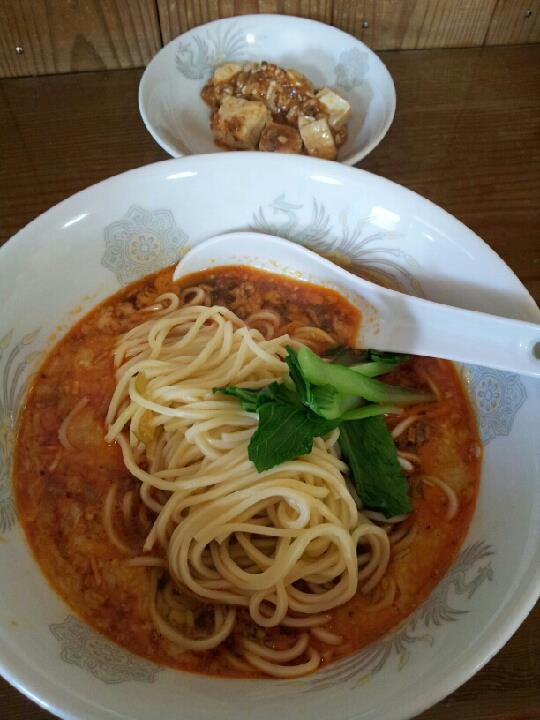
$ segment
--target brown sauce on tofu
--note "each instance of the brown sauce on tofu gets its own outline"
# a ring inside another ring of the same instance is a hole
[[[350,113],[350,107],[347,101],[329,88],[315,89],[309,79],[296,70],[286,70],[270,62],[244,64],[228,63],[218,67],[201,92],[201,97],[211,109],[211,125],[215,142],[221,147],[232,149],[260,150],[270,152],[303,153],[327,159],[336,159],[338,150],[347,140],[347,123]]]

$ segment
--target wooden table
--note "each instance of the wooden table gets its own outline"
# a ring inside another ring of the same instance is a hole
[[[408,186],[450,211],[487,241],[515,271],[538,303],[540,299],[540,45],[526,46],[380,53],[396,81],[398,104],[395,122],[383,143],[360,166]],[[128,70],[0,81],[0,244],[39,213],[73,193],[111,175],[167,157],[146,132],[137,112],[137,88],[141,70]],[[479,673],[455,693],[421,716],[422,720],[531,720],[540,718],[540,607],[538,605],[504,649]],[[41,720],[52,717],[0,680],[0,717],[4,720]]]

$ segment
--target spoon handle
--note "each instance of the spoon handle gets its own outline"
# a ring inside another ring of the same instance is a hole
[[[361,293],[376,310],[378,321],[361,326],[357,342],[361,346],[420,355],[429,355],[467,363],[477,364],[526,375],[540,377],[540,325],[522,321],[494,316],[481,312],[462,309],[424,300],[381,288],[371,283],[365,283]]]
[[[383,288],[348,272],[326,259],[294,243],[277,237],[249,231],[240,231],[217,236],[196,246],[188,252],[175,269],[173,279],[177,280],[191,273],[223,265],[247,265],[299,278],[337,290],[359,308],[363,316],[356,344],[360,347],[438,357],[540,377],[540,325],[494,316],[480,312],[465,310],[409,296],[399,292]]]

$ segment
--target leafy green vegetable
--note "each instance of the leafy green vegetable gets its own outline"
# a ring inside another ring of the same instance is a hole
[[[396,412],[393,405],[390,410],[382,410],[371,407],[369,411],[358,414],[354,414],[349,418],[348,413],[363,404],[364,400],[357,394],[344,394],[331,385],[313,385],[307,378],[299,361],[296,352],[288,346],[286,361],[289,367],[289,374],[303,403],[309,407],[316,413],[328,419],[334,419],[347,415],[346,419],[352,419],[390,412]],[[407,356],[391,353],[379,353],[375,351],[361,351],[368,362],[350,366],[350,369],[368,377],[388,372],[399,365]],[[338,352],[344,354],[346,349],[340,348]],[[350,351],[358,355],[359,351]]]
[[[303,403],[309,406],[311,406],[313,402],[312,389],[311,383],[306,379],[299,365],[297,355],[293,348],[287,345],[287,355],[285,359],[289,369],[289,375],[294,384],[297,393]]]
[[[364,418],[380,415],[401,413],[402,408],[396,405],[374,403],[370,403],[357,408],[355,408],[343,413],[340,418],[340,422],[363,419]]]
[[[296,352],[289,345],[285,360],[288,364],[290,377],[302,402],[317,414],[328,419],[334,419],[339,417],[346,411],[363,403],[362,399],[354,395],[343,395],[330,386],[313,386],[305,377],[299,364]]]
[[[241,388],[236,386],[225,386],[223,387],[217,387],[213,388],[213,393],[219,393],[232,396],[237,397],[243,410],[251,412],[256,412],[257,408],[257,403],[260,393],[260,389]]]
[[[331,386],[312,386],[312,402],[310,405],[311,409],[318,414],[328,419],[335,419],[340,417],[346,412],[363,404],[363,400],[357,396],[351,395],[345,395],[338,392]]]
[[[278,401],[283,403],[287,403],[294,406],[302,406],[301,400],[295,392],[294,389],[289,387],[285,384],[280,382],[275,381],[260,390],[257,402],[257,411],[265,403]]]
[[[393,439],[382,417],[378,416],[364,419],[344,422],[340,424],[340,446],[351,471],[357,493],[365,506],[378,509],[387,517],[408,513],[412,508],[408,492],[408,484],[399,464]]]
[[[350,369],[361,374],[371,378],[385,374],[396,368],[402,363],[409,359],[409,356],[397,353],[388,353],[368,350],[365,362],[349,365]]]
[[[409,359],[410,356],[398,353],[373,350],[360,350],[341,345],[330,349],[324,353],[323,357],[330,358],[332,363],[343,365],[368,377],[374,377],[388,373],[402,363]]]
[[[314,438],[324,436],[337,426],[337,422],[327,420],[315,414],[308,408],[300,404],[294,404],[283,398],[264,402],[258,407],[259,417],[259,425],[252,437],[248,449],[248,454],[250,459],[254,464],[258,472],[262,472],[288,460],[294,459],[311,451]]]
[[[369,378],[373,378],[388,373],[399,365],[399,363],[392,364],[390,363],[366,362],[368,363],[363,363],[349,366],[349,369],[362,375]]]
[[[322,437],[336,427],[340,427],[340,445],[350,468],[358,494],[365,506],[379,509],[388,517],[409,512],[411,508],[407,482],[400,468],[395,444],[381,415],[400,412],[401,406],[434,399],[432,394],[383,383],[372,378],[391,371],[408,357],[403,355],[370,351],[360,353],[344,348],[336,349],[333,362],[324,361],[303,345],[297,353],[289,346],[285,360],[289,368],[289,377],[282,382],[274,382],[261,389],[230,387],[214,388],[214,392],[219,392],[237,397],[243,409],[259,414],[259,424],[250,441],[247,454],[260,473],[281,463],[309,453],[315,437]],[[338,363],[338,359],[349,363],[349,367]]]
[[[327,363],[305,346],[303,346],[298,350],[297,357],[298,365],[304,379],[317,386],[331,386],[337,391],[345,395],[355,395],[369,401],[405,405],[434,400],[432,394],[428,393],[386,384],[374,379],[365,376],[349,368],[333,363]]]
[[[251,438],[248,448],[248,455],[259,473],[279,464],[310,452],[312,448],[314,438],[324,436],[337,426],[337,422],[330,421],[316,414],[303,404],[300,397],[283,383],[274,382],[261,389],[240,388],[235,386],[227,386],[212,389],[214,393],[220,393],[237,397],[242,408],[250,412],[259,412],[259,426]]]
[[[298,405],[302,404],[300,400],[292,389],[288,388],[285,384],[276,381],[259,389],[243,388],[236,386],[226,386],[213,388],[213,393],[219,393],[234,396],[239,399],[242,409],[251,412],[256,412],[264,402],[279,400]]]

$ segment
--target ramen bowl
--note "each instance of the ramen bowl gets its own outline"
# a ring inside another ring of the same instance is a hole
[[[173,157],[197,153],[224,152],[214,142],[210,126],[210,111],[199,95],[217,65],[227,62],[255,62],[264,60],[303,72],[319,89],[326,86],[335,90],[351,104],[351,117],[348,123],[348,141],[339,149],[338,160],[352,166],[375,148],[386,134],[393,120],[396,102],[393,80],[381,60],[365,45],[355,38],[335,28],[315,21],[279,15],[251,15],[218,20],[193,29],[169,42],[154,58],[146,69],[139,86],[139,110],[147,129],[159,145]]]
[[[345,266],[384,283],[439,302],[539,322],[540,312],[517,278],[491,249],[457,220],[414,193],[368,173],[314,159],[250,153],[190,157],[158,163],[107,180],[64,201],[21,230],[0,251],[0,551],[2,602],[0,606],[0,671],[22,692],[63,718],[146,720],[159,717],[249,719],[255,706],[259,718],[320,716],[340,720],[409,718],[447,695],[473,674],[508,640],[536,601],[540,583],[540,529],[537,520],[540,504],[540,449],[536,438],[540,384],[530,379],[481,367],[460,367],[472,399],[485,452],[476,513],[457,559],[424,604],[389,635],[315,674],[294,681],[221,679],[179,672],[155,665],[118,647],[79,620],[47,584],[31,554],[17,520],[12,493],[10,469],[16,431],[16,417],[33,371],[62,333],[93,306],[132,281],[179,260],[189,248],[215,234],[248,229],[279,235],[333,258]]]

